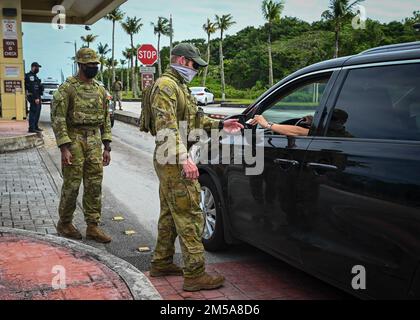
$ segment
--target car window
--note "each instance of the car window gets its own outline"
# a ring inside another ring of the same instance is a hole
[[[326,136],[338,137],[399,140],[415,140],[420,141],[420,64],[409,64],[405,65],[388,66],[354,69],[349,72],[332,113]]]
[[[279,124],[285,123],[286,124],[295,124],[294,119],[300,119],[307,116],[314,116],[317,108],[318,108],[322,99],[328,82],[332,74],[329,74],[321,78],[311,80],[311,81],[303,83],[297,87],[295,87],[288,92],[284,93],[281,93],[281,97],[275,100],[262,114],[267,121]],[[291,121],[292,123],[287,123]]]
[[[44,88],[47,89],[58,89],[59,87],[59,85],[57,84],[43,84]]]

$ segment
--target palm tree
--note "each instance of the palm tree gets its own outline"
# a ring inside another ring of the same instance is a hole
[[[100,67],[100,74],[101,80],[103,83],[103,70],[105,62],[106,56],[111,50],[109,48],[108,44],[104,44],[100,43],[99,44],[97,48],[97,51],[100,57],[101,66]]]
[[[132,49],[130,48],[126,48],[122,53],[124,57],[128,62],[128,68],[131,69],[132,67]],[[128,69],[127,71],[127,75],[126,82],[127,82],[126,86],[126,90],[127,94],[130,87],[130,79]]]
[[[210,60],[211,55],[210,46],[211,35],[217,32],[216,24],[210,21],[210,19],[207,19],[207,23],[203,25],[203,28],[206,33],[208,38],[207,53],[207,65],[204,71],[202,86],[205,87],[206,83],[206,79],[207,77]]]
[[[154,34],[159,36],[158,37],[158,71],[159,77],[161,76],[162,72],[161,62],[160,45],[160,40],[162,35],[167,36],[171,36],[171,27],[170,23],[168,19],[163,17],[159,17],[157,22],[156,24],[152,22],[151,24],[154,28]]]
[[[118,8],[115,9],[105,16],[105,19],[112,21],[113,26],[112,31],[112,59],[115,59],[115,28],[116,22],[122,21],[123,19],[125,14]],[[112,71],[112,82],[116,81],[115,80],[115,68],[113,68]]]
[[[233,24],[237,23],[233,21],[233,18],[231,14],[226,14],[228,15],[221,15],[223,16],[216,15],[216,23],[215,23],[217,30],[220,30],[220,47],[219,51],[220,59],[221,83],[222,89],[222,99],[224,102],[226,98],[225,93],[225,81],[224,66],[223,45],[223,40],[224,32],[228,30]]]
[[[272,26],[274,22],[280,21],[280,17],[282,12],[284,8],[284,0],[280,0],[278,3],[272,0],[264,0],[262,4],[262,10],[264,18],[268,24],[268,42],[269,64],[269,84],[271,88],[274,83],[273,67],[272,52],[272,45],[271,40]]]
[[[121,72],[120,76],[120,80],[122,83],[124,88],[124,67],[127,62],[127,60],[121,59],[120,60],[121,69],[120,73]]]
[[[106,64],[108,71],[108,76],[107,78],[108,86],[107,86],[109,91],[111,91],[112,88],[110,87],[112,86],[111,79],[111,75],[112,71],[118,63],[118,61],[111,58],[107,58],[106,60]]]
[[[323,12],[321,17],[332,22],[334,26],[335,34],[335,49],[334,58],[337,58],[339,54],[339,39],[343,21],[349,17],[353,14],[353,10],[355,6],[364,1],[365,0],[356,0],[349,4],[350,0],[330,0],[329,10]]]
[[[133,51],[135,50],[134,43],[133,39],[134,35],[139,33],[143,25],[141,22],[141,18],[133,17],[134,18],[128,17],[127,17],[125,22],[121,23],[122,27],[126,33],[130,36],[131,44],[131,48]],[[131,76],[133,95],[134,99],[135,98],[137,97],[137,88],[134,65],[133,58],[135,54],[131,56],[131,70],[132,68]]]
[[[98,37],[97,35],[89,34],[85,36],[81,36],[81,40],[87,45],[84,46],[90,47],[90,43],[93,43]]]

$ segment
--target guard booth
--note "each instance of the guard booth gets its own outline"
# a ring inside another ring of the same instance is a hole
[[[26,102],[24,82],[24,67],[22,33],[22,22],[52,23],[57,22],[58,14],[65,15],[65,24],[71,24],[90,25],[95,23],[116,8],[128,0],[10,0],[0,0],[0,28],[1,36],[0,47],[1,51],[0,60],[0,119],[9,120],[24,120],[26,117]]]

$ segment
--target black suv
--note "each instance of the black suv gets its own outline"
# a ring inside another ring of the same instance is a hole
[[[288,137],[275,134],[267,129],[264,139],[265,168],[263,174],[255,176],[246,175],[247,164],[213,165],[201,165],[202,205],[206,218],[206,223],[203,241],[207,250],[214,251],[241,240],[251,244],[313,275],[362,298],[420,298],[420,42],[415,42],[372,49],[357,55],[323,62],[305,68],[287,77],[264,94],[242,114],[238,116],[244,123],[256,115],[262,115],[270,122],[303,126],[303,120],[313,116],[308,137]],[[224,139],[219,144],[238,144],[232,140]]]

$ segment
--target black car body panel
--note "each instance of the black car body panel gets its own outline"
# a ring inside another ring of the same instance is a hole
[[[200,167],[202,174],[209,173],[217,186],[222,200],[226,239],[230,243],[236,238],[251,244],[361,298],[420,298],[420,46],[420,42],[412,44],[383,47],[354,56],[324,62],[303,69],[287,77],[264,94],[243,113],[244,120],[274,109],[273,101],[304,84],[318,81],[323,84],[323,94],[314,111],[314,120],[308,137],[290,137],[268,134],[264,138],[264,173],[256,176],[246,176],[246,164],[204,165]],[[362,266],[366,272],[366,288],[358,290],[353,287],[354,268]],[[356,119],[358,112],[366,115]]]

